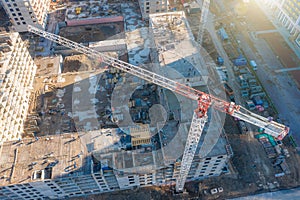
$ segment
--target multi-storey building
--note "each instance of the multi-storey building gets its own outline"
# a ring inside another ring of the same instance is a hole
[[[208,74],[207,70],[204,66],[204,59],[200,56],[198,46],[194,41],[194,37],[192,33],[183,11],[179,11],[177,12],[170,12],[164,13],[150,14],[149,18],[149,22],[151,29],[151,40],[153,48],[150,54],[151,58],[156,65],[161,69],[166,68],[172,69],[180,74],[180,77],[172,74],[172,79],[177,81],[183,84],[188,84],[192,86],[205,86]],[[157,73],[161,73],[158,70]]]
[[[300,31],[300,4],[299,0],[277,0],[273,1],[269,0],[267,2],[271,7],[271,8],[275,9],[276,16],[283,25],[289,30],[290,34],[296,37],[299,35]],[[300,42],[299,40],[299,44],[300,46]]]
[[[50,3],[50,1],[48,0],[1,0],[3,6],[9,16],[14,27],[16,32],[23,32],[27,31],[27,25],[33,25],[39,28],[45,28],[47,20],[47,16]]]
[[[136,150],[120,150],[120,144],[115,144],[111,141],[118,138],[120,133],[114,129],[107,129],[103,135],[100,131],[92,131],[88,133],[80,133],[48,136],[37,139],[24,139],[18,142],[6,142],[1,145],[0,160],[0,199],[18,200],[23,199],[29,200],[48,199],[60,199],[78,196],[108,192],[125,189],[131,189],[135,187],[157,186],[175,184],[180,168],[181,163],[179,158],[176,162],[164,166],[159,164],[161,161],[159,152],[151,151],[151,145],[144,146]],[[197,180],[213,176],[217,176],[221,174],[228,160],[229,156],[226,151],[221,150],[226,144],[221,137],[215,149],[204,158],[200,158],[199,152],[195,157],[187,180]],[[95,137],[92,143],[87,144],[84,137]],[[86,147],[94,146],[93,150]],[[104,142],[109,145],[101,145]]]
[[[155,13],[166,12],[168,11],[168,0],[139,0],[139,3],[142,15],[145,19],[149,17],[149,14]]]
[[[26,43],[22,41],[18,33],[5,33],[0,33],[0,93],[0,128],[1,126],[0,135],[0,140],[1,142],[20,139],[23,131],[23,124],[27,114],[29,104],[30,90],[33,85],[34,78],[36,71],[36,67],[27,49]]]
[[[103,129],[72,134],[66,134],[4,142],[0,147],[0,199],[24,199],[29,200],[48,199],[59,199],[107,192],[138,187],[169,185],[175,184],[180,172],[182,155],[184,150],[193,110],[197,107],[197,102],[182,97],[181,112],[183,116],[179,119],[178,114],[174,114],[174,118],[178,119],[164,124],[157,123],[158,133],[153,134],[153,128],[146,125],[138,127],[126,127],[114,129]],[[157,72],[162,69],[166,69],[171,73],[175,73],[174,80],[189,85],[206,88],[208,71],[201,68],[203,60],[199,55],[198,48],[192,44],[194,40],[183,12],[164,14],[154,14],[150,19],[153,37],[154,49],[151,55],[157,63],[153,67],[153,71]],[[232,153],[219,122],[219,117],[213,110],[209,112],[211,126],[206,126],[201,138],[186,181],[203,179],[219,175],[223,172]],[[166,92],[159,88],[162,105],[169,104]],[[23,59],[29,59],[25,55]]]

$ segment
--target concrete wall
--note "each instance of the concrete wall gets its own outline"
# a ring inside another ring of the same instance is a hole
[[[108,40],[96,42],[91,42],[89,43],[89,47],[96,50],[101,52],[118,51],[127,50],[127,48],[126,43],[124,39],[117,39],[115,40]]]
[[[124,20],[123,16],[118,16],[114,17],[100,18],[89,19],[73,20],[67,20],[66,22],[68,27],[69,26],[75,26],[84,25],[97,24],[106,23],[119,22],[123,22]]]

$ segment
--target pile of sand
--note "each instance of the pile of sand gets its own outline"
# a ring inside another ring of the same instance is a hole
[[[63,73],[70,72],[89,71],[94,69],[100,66],[101,63],[99,61],[98,63],[96,59],[91,59],[85,55],[84,55],[80,54],[82,55],[77,55],[69,56],[65,57],[63,67]]]

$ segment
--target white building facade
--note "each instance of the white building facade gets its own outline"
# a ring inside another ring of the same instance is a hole
[[[32,25],[36,27],[44,29],[46,25],[47,20],[48,8],[49,10],[50,1],[48,0],[1,0],[3,6],[9,16],[16,32],[26,32],[27,30],[27,25]]]
[[[149,18],[149,14],[164,12],[167,12],[168,10],[168,0],[139,0],[139,3],[141,10],[143,18],[145,18],[145,19]]]
[[[59,178],[32,181],[21,184],[13,184],[0,187],[0,199],[18,200],[22,199],[27,200],[36,200],[48,198],[51,199],[61,199],[102,193],[139,187],[171,185],[175,185],[180,169],[180,161],[164,168],[148,173],[131,174],[125,173],[120,175],[120,171],[116,171],[113,169],[101,169],[98,171],[92,171],[92,174],[72,175]],[[211,177],[218,176],[222,173],[222,168],[224,168],[229,158],[227,154],[223,155],[200,159],[196,156],[193,162],[192,166],[196,170],[191,170],[188,177],[188,181],[193,180],[200,180]]]
[[[18,33],[0,33],[0,92],[0,128],[0,139],[1,143],[5,141],[16,140],[21,139],[23,131],[23,125],[27,115],[29,104],[30,93],[31,93],[30,89],[33,85],[34,78],[36,71],[36,66],[27,49],[27,47],[20,37]]]
[[[296,37],[298,36],[300,32],[300,1],[298,0],[268,0],[266,3],[273,9],[275,10],[275,15],[280,22],[286,27],[292,36]]]

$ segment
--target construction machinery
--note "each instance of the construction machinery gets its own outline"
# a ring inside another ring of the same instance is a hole
[[[79,15],[81,12],[81,7],[76,7],[75,10],[76,15]]]
[[[94,59],[98,58],[100,62],[104,62],[109,65],[125,72],[127,72],[140,78],[187,97],[198,102],[198,106],[195,110],[193,116],[186,144],[181,163],[180,174],[176,181],[176,191],[179,192],[183,191],[184,185],[194,157],[204,126],[207,121],[207,113],[210,106],[222,112],[224,112],[234,117],[257,126],[263,128],[264,132],[280,140],[281,140],[289,133],[289,128],[283,125],[259,115],[255,114],[240,106],[235,104],[234,102],[228,102],[216,97],[180,83],[142,68],[106,55],[90,48],[54,34],[44,31],[29,25],[28,27],[28,31],[43,37],[59,44],[77,51],[86,55]]]

